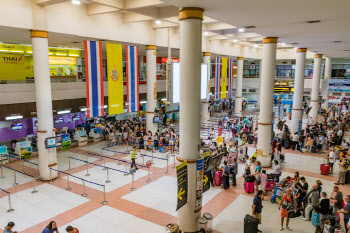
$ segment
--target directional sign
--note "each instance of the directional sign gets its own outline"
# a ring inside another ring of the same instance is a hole
[[[202,158],[197,160],[197,173],[196,182],[197,180],[196,189],[196,202],[195,211],[199,211],[202,207],[202,202],[203,186],[204,182],[203,182],[204,164],[204,159]]]
[[[150,161],[152,160],[148,160],[146,163],[146,167],[149,168],[147,167],[151,167],[152,162]]]
[[[211,170],[207,171],[207,170],[209,159],[211,155],[211,151],[206,151],[206,152],[202,154],[204,161],[204,168],[203,185],[203,193],[209,190],[210,188],[210,184],[209,177],[211,177]]]
[[[187,165],[187,161],[185,161],[177,166],[176,165],[177,177],[178,188],[177,203],[177,210],[184,206],[187,202],[188,196],[188,182]]]

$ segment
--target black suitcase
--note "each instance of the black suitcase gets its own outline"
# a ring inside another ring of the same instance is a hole
[[[350,184],[350,170],[348,170],[347,172],[346,170],[345,179],[345,184]]]
[[[248,144],[253,144],[254,139],[252,135],[249,135],[247,142],[248,140]]]
[[[244,219],[244,233],[257,233],[258,231],[258,226],[259,220],[255,218],[254,218],[250,215],[246,215]]]

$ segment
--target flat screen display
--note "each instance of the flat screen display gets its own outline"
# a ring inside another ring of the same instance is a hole
[[[63,123],[63,118],[55,118],[54,121],[54,123],[57,123],[55,124],[59,123]]]
[[[77,116],[73,116],[72,120],[75,121],[76,121],[80,120],[80,116],[78,114]]]
[[[51,138],[46,138],[45,141],[46,149],[53,148],[57,146],[57,138],[55,137],[49,137]]]
[[[38,127],[38,121],[36,119],[34,126],[35,124],[35,127]]]
[[[21,130],[22,128],[22,123],[15,123],[11,125],[11,130]]]
[[[179,103],[180,101],[180,63],[173,63],[172,76],[172,103]],[[201,64],[201,99],[203,100],[207,99],[208,91],[208,65],[206,64]]]
[[[160,122],[160,118],[161,117],[157,116],[153,118],[153,123],[159,123]]]

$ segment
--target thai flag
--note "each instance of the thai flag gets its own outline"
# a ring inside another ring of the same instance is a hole
[[[84,41],[85,57],[86,84],[87,98],[87,117],[90,118],[90,117],[103,116],[104,114],[104,94],[103,75],[102,52],[102,43],[94,41]]]
[[[215,75],[214,92],[214,99],[217,100],[221,98],[220,88],[221,82],[221,57],[215,57]]]
[[[134,112],[139,110],[139,78],[138,69],[139,71],[138,64],[138,47],[136,46],[126,46],[126,65],[127,87],[127,101],[128,105],[127,106],[128,112]]]
[[[229,65],[228,70],[228,93],[227,97],[228,99],[232,97],[233,85],[233,59],[228,59],[228,67]]]

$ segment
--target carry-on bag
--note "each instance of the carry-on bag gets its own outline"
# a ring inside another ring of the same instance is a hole
[[[255,218],[250,215],[246,215],[244,219],[244,233],[257,233],[258,231],[258,226],[259,220]]]
[[[249,194],[254,193],[254,182],[246,182],[245,185],[245,191]]]

